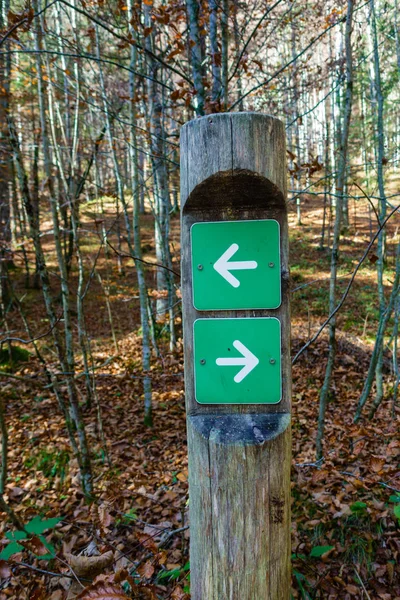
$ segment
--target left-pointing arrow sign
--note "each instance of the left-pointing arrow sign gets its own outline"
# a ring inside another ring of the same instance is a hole
[[[216,271],[229,283],[236,288],[240,286],[240,281],[230,272],[233,270],[240,270],[257,269],[258,264],[255,260],[242,261],[229,261],[239,249],[239,245],[237,243],[233,243],[222,255],[215,263],[213,266]]]
[[[242,355],[242,357],[222,358],[217,358],[215,363],[219,366],[242,366],[243,368],[235,375],[234,380],[236,383],[240,383],[259,363],[259,359],[243,344],[238,340],[233,341],[233,345]]]

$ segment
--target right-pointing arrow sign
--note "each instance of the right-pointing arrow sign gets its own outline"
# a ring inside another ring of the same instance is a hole
[[[242,355],[242,357],[233,358],[217,358],[215,363],[219,366],[242,366],[243,368],[235,375],[234,380],[236,383],[240,383],[259,363],[259,359],[243,344],[238,340],[233,341],[233,345]]]
[[[229,261],[239,249],[239,245],[237,243],[233,243],[213,265],[214,269],[229,283],[236,288],[240,286],[240,281],[229,271],[236,270],[240,270],[257,269],[258,264],[255,260],[242,261]]]

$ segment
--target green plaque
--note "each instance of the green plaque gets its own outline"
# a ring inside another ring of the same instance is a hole
[[[281,322],[275,318],[215,318],[213,319],[199,319],[194,322],[194,372],[196,401],[201,404],[275,404],[281,401]]]
[[[250,221],[213,222],[195,223],[191,228],[192,262],[193,295],[194,307],[198,310],[277,309],[281,303],[280,240],[279,222],[272,220],[248,220]]]

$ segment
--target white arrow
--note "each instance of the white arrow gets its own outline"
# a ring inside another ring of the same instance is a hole
[[[233,243],[222,255],[215,263],[213,266],[216,271],[229,283],[236,288],[240,286],[240,281],[229,271],[236,270],[241,270],[256,269],[258,265],[256,261],[248,260],[250,261],[233,261],[229,262],[230,258],[240,249],[237,243]]]
[[[242,357],[234,358],[217,358],[215,363],[219,366],[243,366],[243,368],[235,375],[234,380],[236,383],[240,383],[259,363],[259,359],[243,344],[238,340],[233,341],[233,345],[242,355]]]

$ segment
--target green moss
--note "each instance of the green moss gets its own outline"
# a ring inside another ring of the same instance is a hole
[[[30,358],[31,353],[27,350],[18,346],[11,346],[11,357],[10,354],[9,348],[6,346],[0,349],[0,366],[1,370],[8,371],[12,371],[14,367],[21,363],[28,362]]]

